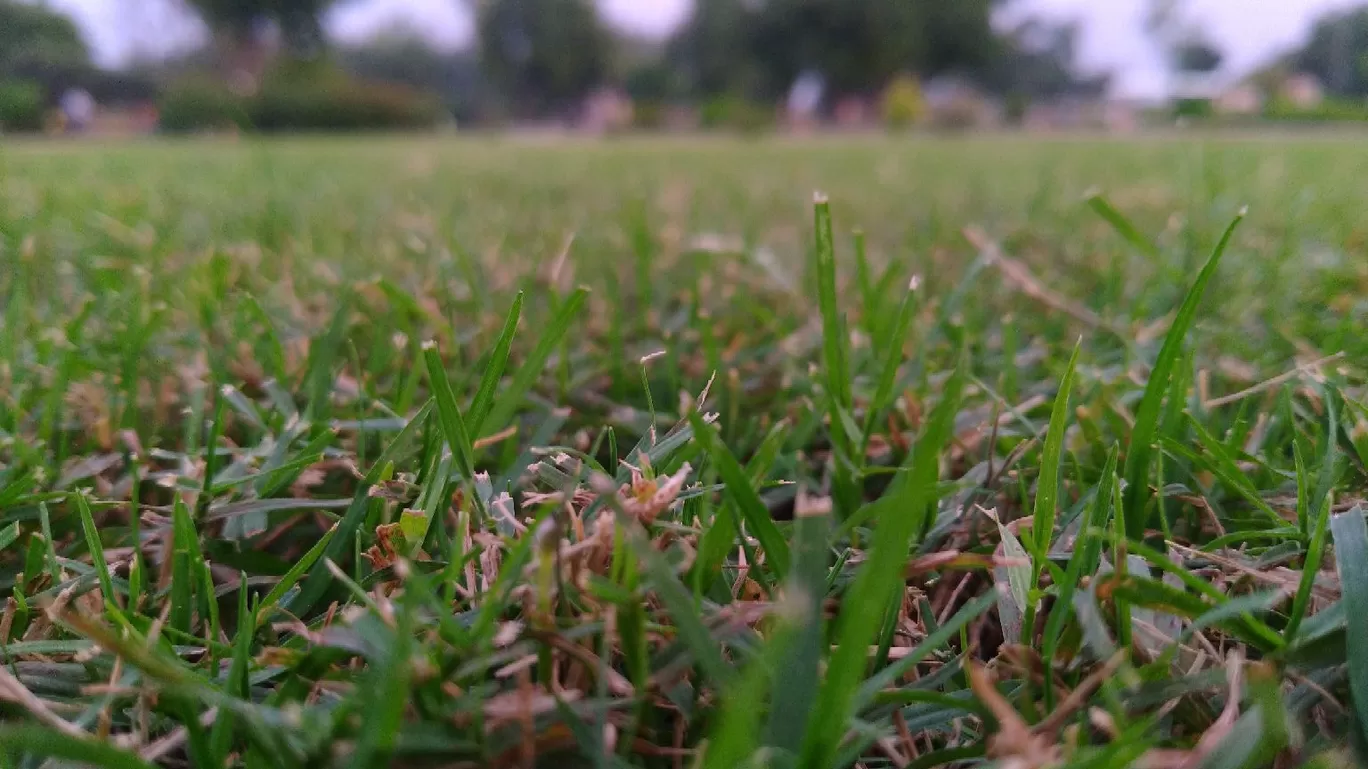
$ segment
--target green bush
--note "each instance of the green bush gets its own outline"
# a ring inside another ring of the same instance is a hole
[[[663,129],[667,122],[667,106],[657,101],[640,101],[634,104],[633,115],[633,127],[639,130],[656,131]]]
[[[881,100],[881,112],[886,128],[897,131],[909,128],[922,118],[925,110],[924,100],[920,84],[914,77],[904,75],[896,78],[886,87]]]
[[[969,132],[979,127],[983,119],[983,104],[974,98],[963,97],[955,99],[931,111],[930,124],[936,132],[953,134]]]
[[[169,88],[163,95],[159,104],[161,130],[173,132],[216,131],[248,128],[248,120],[245,101],[231,92],[223,84],[207,81],[186,81]]]
[[[0,83],[0,130],[7,132],[37,132],[43,129],[45,108],[44,94],[38,85],[22,81]]]
[[[444,112],[438,100],[414,89],[394,84],[377,84],[340,77],[268,79],[258,94],[247,104],[252,125],[258,130],[266,132],[289,131],[334,131],[407,130],[433,127],[442,120]]]
[[[162,129],[170,131],[216,130],[230,128],[267,132],[318,131],[406,130],[433,127],[446,116],[438,100],[414,89],[390,84],[377,84],[354,80],[333,71],[292,67],[280,70],[267,77],[256,94],[246,97],[237,96],[220,84],[199,82],[183,84],[167,92],[161,103]]]
[[[1358,101],[1328,100],[1316,106],[1307,108],[1299,107],[1284,100],[1274,100],[1269,102],[1264,111],[1264,117],[1270,120],[1289,122],[1318,123],[1335,123],[1368,122],[1368,103]]]
[[[1173,106],[1175,118],[1204,119],[1212,117],[1215,113],[1213,102],[1210,98],[1194,97],[1183,97],[1175,100]]]
[[[773,127],[775,117],[773,110],[762,105],[734,96],[726,96],[713,99],[705,103],[700,110],[701,125],[706,129],[725,129],[734,130],[749,134],[759,134]]]

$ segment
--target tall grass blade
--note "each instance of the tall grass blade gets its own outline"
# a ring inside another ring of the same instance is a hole
[[[963,363],[947,382],[942,397],[914,451],[909,475],[892,492],[897,503],[889,507],[879,521],[873,548],[846,595],[834,635],[838,645],[828,663],[826,679],[807,728],[799,766],[808,769],[826,768],[832,763],[853,710],[854,697],[866,669],[868,648],[879,632],[884,613],[904,586],[904,569],[910,547],[926,532],[933,512],[941,451],[950,435],[965,379]]]
[[[1126,456],[1124,475],[1126,482],[1123,505],[1127,537],[1142,540],[1149,524],[1146,508],[1149,497],[1149,484],[1157,430],[1162,411],[1162,404],[1175,364],[1181,356],[1184,340],[1194,320],[1207,285],[1215,273],[1236,229],[1245,216],[1241,211],[1226,229],[1210,257],[1187,294],[1169,330],[1153,367],[1136,416]]]
[[[1081,337],[1075,346],[1055,400],[1042,452],[1040,473],[1034,506],[1033,530],[1035,537],[1035,549],[1032,556],[1035,561],[1033,583],[1038,580],[1053,538],[1058,498],[1060,469],[1065,430],[1069,417],[1068,406],[1074,376],[1082,342]]]
[[[587,298],[589,290],[580,286],[572,293],[545,327],[543,334],[527,358],[515,373],[511,381],[494,400],[490,410],[477,428],[482,433],[495,433],[503,428],[521,405],[524,398],[541,375],[551,355],[560,345]]]
[[[776,580],[781,581],[787,577],[791,558],[788,544],[783,537],[745,471],[730,451],[721,443],[712,427],[706,424],[696,411],[691,411],[688,417],[695,438],[709,456],[726,486],[726,494],[740,511],[747,526],[759,541],[766,555],[766,564],[774,573]]]
[[[1353,710],[1364,740],[1368,743],[1368,620],[1368,524],[1363,506],[1356,506],[1347,512],[1334,516],[1330,524],[1334,538],[1336,568],[1340,579],[1347,616],[1355,619],[1347,624],[1345,657],[1347,661]]]
[[[494,402],[494,398],[508,361],[511,345],[519,323],[525,293],[519,291],[507,316],[500,335],[487,363],[469,412],[468,423],[473,436],[477,438],[481,435],[482,426]]]

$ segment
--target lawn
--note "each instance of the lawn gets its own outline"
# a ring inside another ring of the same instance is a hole
[[[0,767],[39,767],[44,757],[108,767],[243,766],[929,767],[939,765],[1217,767],[1352,765],[1368,741],[1368,474],[1368,226],[1362,218],[1368,145],[1345,138],[617,140],[454,138],[0,144]]]

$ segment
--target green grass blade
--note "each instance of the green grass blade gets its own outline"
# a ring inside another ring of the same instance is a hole
[[[392,467],[412,440],[418,434],[434,407],[430,400],[415,415],[386,448],[358,487],[349,506],[336,526],[336,533],[325,547],[321,558],[317,558],[296,595],[284,607],[296,616],[302,617],[309,612],[323,595],[332,579],[331,572],[326,567],[326,562],[339,560],[350,553],[371,504],[370,487],[380,479],[381,474]]]
[[[860,460],[856,438],[847,427],[847,417],[853,410],[852,385],[846,353],[848,342],[844,318],[840,313],[837,300],[835,248],[829,201],[819,193],[814,200],[815,255],[814,268],[823,333],[823,364],[828,403],[829,425],[833,448],[833,490],[841,519],[848,516],[859,506],[859,491],[852,463]]]
[[[731,452],[722,444],[713,428],[705,423],[697,411],[691,411],[688,416],[695,438],[712,460],[726,487],[726,494],[740,511],[746,525],[759,541],[766,555],[766,562],[775,575],[775,581],[783,581],[788,574],[791,557],[788,545],[744,470]]]
[[[331,411],[331,395],[333,391],[335,363],[349,326],[350,310],[348,298],[344,296],[340,301],[326,334],[313,340],[309,348],[309,355],[305,368],[305,384],[308,395],[307,414],[311,422],[319,422],[325,419]]]
[[[400,598],[392,639],[382,659],[374,661],[367,674],[362,722],[365,726],[361,732],[349,765],[357,769],[370,769],[388,766],[402,726],[404,714],[409,700],[412,675],[413,613],[408,596]]]
[[[692,596],[675,575],[663,556],[657,552],[645,538],[644,532],[633,530],[627,534],[634,552],[644,565],[647,577],[675,624],[677,633],[693,656],[707,683],[712,686],[725,687],[735,679],[734,669],[725,661],[716,642],[702,621]]]
[[[0,752],[27,753],[44,757],[65,759],[105,769],[157,769],[154,765],[143,761],[135,755],[115,748],[105,743],[88,740],[75,739],[49,728],[32,724],[0,724]]]
[[[1052,543],[1058,498],[1060,469],[1065,429],[1069,419],[1068,404],[1082,341],[1080,338],[1075,346],[1055,400],[1042,452],[1040,473],[1034,507],[1033,531],[1035,536],[1035,551],[1032,555],[1035,562],[1032,584],[1038,582],[1045,558]]]
[[[892,492],[897,502],[880,518],[873,548],[845,597],[835,634],[838,646],[829,660],[825,684],[808,725],[799,766],[805,769],[827,768],[833,761],[853,710],[854,698],[868,663],[868,649],[878,633],[886,611],[904,585],[904,569],[911,544],[925,534],[932,515],[941,452],[952,431],[954,415],[958,412],[965,375],[962,365],[948,380],[941,399],[913,453],[911,469],[905,480]]]
[[[1339,427],[1336,394],[1332,391],[1327,391],[1325,399],[1327,414],[1327,427],[1319,477],[1314,497],[1310,500],[1312,505],[1311,516],[1314,520],[1312,535],[1304,561],[1297,592],[1294,598],[1284,636],[1289,643],[1295,642],[1298,629],[1309,611],[1314,584],[1319,572],[1329,535],[1329,523],[1331,515],[1331,494],[1339,465],[1338,442]]]
[[[334,524],[276,583],[261,601],[258,607],[257,620],[261,621],[267,618],[270,612],[304,576],[327,550],[330,543],[338,531],[338,524]]]
[[[766,660],[758,659],[751,662],[745,673],[725,694],[717,721],[718,725],[708,743],[702,762],[703,769],[729,769],[750,765],[750,761],[760,747],[761,737],[760,723],[772,679],[782,680],[783,676],[773,674],[785,672],[782,668],[771,669]],[[776,697],[776,705],[780,702]]]
[[[1084,513],[1086,517],[1074,543],[1066,571],[1066,578],[1059,584],[1057,597],[1051,608],[1043,630],[1041,655],[1044,662],[1045,680],[1043,690],[1047,711],[1054,708],[1054,661],[1060,645],[1066,625],[1073,612],[1073,596],[1084,575],[1094,571],[1103,531],[1110,514],[1117,469],[1119,448],[1114,444],[1108,455],[1092,506]]]
[[[246,573],[241,573],[238,590],[237,631],[234,641],[234,653],[230,665],[225,692],[228,696],[246,699],[251,691],[248,679],[252,639],[257,625],[256,617],[252,615],[248,603],[249,587]],[[234,713],[225,709],[219,715],[211,729],[209,740],[214,758],[218,765],[227,765],[228,757],[232,745]]]
[[[72,494],[78,513],[86,545],[98,578],[106,606],[117,607],[117,598],[108,564],[105,557],[103,545],[90,507],[85,495],[81,493]]]
[[[819,193],[814,200],[814,219],[816,240],[814,270],[817,283],[819,305],[823,326],[823,337],[824,362],[828,392],[837,406],[849,410],[853,404],[850,378],[844,353],[848,341],[842,334],[844,325],[840,317],[837,299],[835,249],[829,201]]]
[[[468,484],[474,481],[474,453],[472,441],[441,359],[435,345],[428,344],[424,349],[425,360],[430,383],[437,406],[442,432],[453,453],[458,467]]]
[[[1245,216],[1242,211],[1228,226],[1210,257],[1187,294],[1168,332],[1152,370],[1135,419],[1127,452],[1124,473],[1126,484],[1123,505],[1127,537],[1137,540],[1143,539],[1149,523],[1145,510],[1149,497],[1150,479],[1156,434],[1162,410],[1162,404],[1175,364],[1181,356],[1184,340],[1194,320],[1208,283],[1214,275],[1236,229]]]
[[[960,637],[962,631],[996,604],[996,596],[990,591],[967,602],[956,614],[921,641],[911,653],[871,676],[861,684],[855,698],[856,712],[872,703],[880,692],[894,685],[906,673],[933,653],[946,649],[949,642]]]
[[[181,498],[177,497],[173,507],[172,526],[172,565],[170,581],[170,627],[183,632],[190,632],[193,612],[193,585],[191,577],[193,566],[188,530],[190,526],[188,511]]]
[[[902,361],[903,346],[917,308],[918,288],[918,279],[914,277],[911,282],[900,306],[899,311],[886,344],[884,356],[875,393],[870,403],[863,430],[864,441],[867,443],[878,418],[888,407],[892,401],[899,367]]]
[[[15,522],[0,530],[0,550],[7,548],[18,539],[20,532],[19,522]]]
[[[830,552],[828,541],[831,524],[829,506],[818,503],[806,503],[795,510],[793,570],[783,598],[783,629],[777,638],[784,642],[776,651],[774,663],[781,674],[775,678],[773,703],[766,731],[769,745],[795,754],[800,747],[805,726],[812,714],[819,685],[819,671],[825,639],[823,609]]]
[[[473,436],[477,438],[481,435],[481,429],[494,403],[494,398],[508,361],[511,345],[519,323],[523,303],[524,293],[519,291],[507,316],[500,335],[487,363],[469,412],[468,423]]]
[[[1161,263],[1163,258],[1159,248],[1147,237],[1142,233],[1122,214],[1116,209],[1099,193],[1094,192],[1088,196],[1087,201],[1089,207],[1109,224],[1126,241],[1155,263]]]
[[[1347,616],[1356,619],[1347,623],[1346,654],[1354,713],[1364,740],[1368,742],[1368,619],[1368,564],[1368,524],[1365,520],[1365,510],[1359,505],[1347,512],[1334,516],[1330,524],[1334,539],[1336,568],[1341,582]]]
[[[545,327],[543,334],[528,357],[496,399],[481,425],[482,432],[493,433],[502,429],[513,416],[521,405],[524,398],[541,375],[551,355],[560,345],[587,298],[589,289],[580,287],[575,290]]]

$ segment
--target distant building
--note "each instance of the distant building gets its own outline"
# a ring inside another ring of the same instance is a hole
[[[583,105],[580,127],[587,132],[599,134],[628,130],[632,125],[634,117],[634,106],[630,97],[623,90],[612,88],[602,88],[590,94]]]
[[[819,121],[821,108],[825,95],[826,88],[824,79],[820,73],[810,70],[801,74],[791,86],[784,104],[784,117],[789,129],[800,131],[814,130]]]
[[[1316,76],[1305,73],[1299,73],[1290,76],[1283,82],[1280,94],[1282,98],[1293,106],[1300,109],[1311,109],[1319,106],[1324,102],[1325,96],[1323,84]]]
[[[60,107],[66,130],[72,133],[84,133],[95,119],[97,107],[95,100],[89,92],[80,88],[68,89],[60,98]]]
[[[1255,115],[1262,111],[1264,99],[1263,95],[1254,84],[1247,82],[1241,82],[1221,94],[1215,101],[1215,108],[1218,113],[1226,115],[1242,116]]]
[[[1000,122],[1000,108],[990,100],[969,80],[955,75],[945,75],[932,78],[923,85],[922,96],[927,113],[933,126],[948,129],[966,129],[990,126]]]
[[[867,99],[857,96],[849,96],[841,99],[836,103],[833,114],[835,125],[839,128],[849,130],[856,130],[869,127],[873,123],[874,112],[871,104]]]

